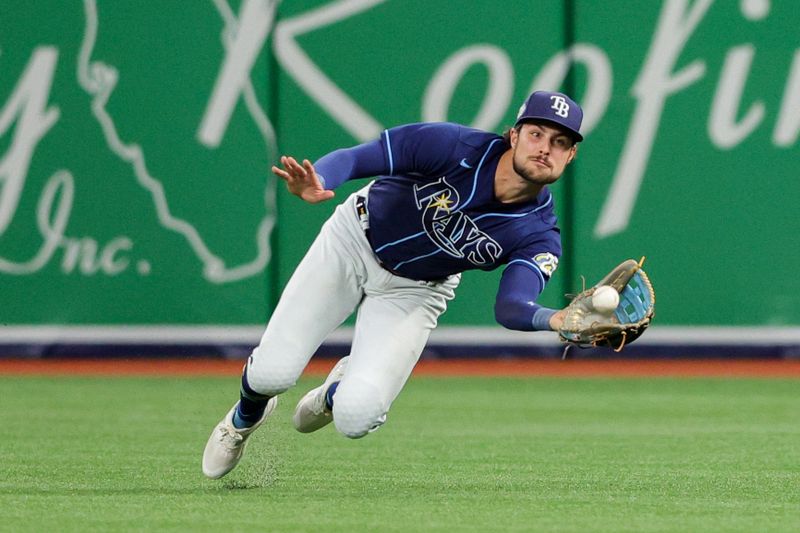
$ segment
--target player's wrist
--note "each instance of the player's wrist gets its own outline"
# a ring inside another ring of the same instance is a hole
[[[556,310],[544,307],[540,307],[533,315],[532,324],[534,330],[539,331],[546,331],[552,329],[552,318],[557,312]]]
[[[549,321],[549,325],[550,329],[554,331],[558,331],[562,328],[565,314],[565,310],[560,310],[555,312],[550,316]]]

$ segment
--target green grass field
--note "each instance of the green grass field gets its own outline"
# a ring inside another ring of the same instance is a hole
[[[290,418],[296,399],[318,381],[305,381],[284,396],[276,416],[254,436],[241,466],[222,481],[205,480],[200,471],[200,457],[209,432],[235,399],[237,378],[54,378],[0,377],[0,416],[5,432],[0,443],[0,531],[517,531],[574,532],[800,531],[800,384],[797,380],[719,379],[413,378],[394,405],[385,428],[363,439],[351,442],[329,427],[309,436],[293,432]]]

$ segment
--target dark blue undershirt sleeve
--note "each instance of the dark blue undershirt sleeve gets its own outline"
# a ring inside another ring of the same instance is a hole
[[[415,123],[384,130],[378,139],[350,148],[337,150],[326,155],[315,163],[315,168],[326,190],[333,190],[348,180],[369,177],[389,176],[410,173],[431,176],[440,174],[450,163],[450,156],[458,145],[459,133],[463,127],[448,123]]]
[[[347,180],[388,174],[389,170],[383,148],[379,140],[374,140],[354,147],[336,150],[322,157],[314,164],[317,174],[321,177],[325,189],[330,190],[335,189]]]
[[[495,318],[498,323],[508,329],[525,331],[544,330],[550,330],[549,319],[557,311],[534,303],[544,288],[543,275],[539,272],[535,272],[532,267],[520,264],[512,264],[507,267],[501,278],[495,304]]]

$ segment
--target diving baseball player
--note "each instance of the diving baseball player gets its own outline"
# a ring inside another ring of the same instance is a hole
[[[496,320],[506,328],[527,331],[560,329],[564,313],[535,303],[556,268],[562,251],[552,195],[546,186],[557,181],[576,155],[583,113],[578,104],[562,93],[537,91],[521,106],[515,126],[503,136],[449,123],[417,123],[385,130],[377,140],[328,154],[314,164],[284,156],[272,171],[286,182],[290,192],[313,204],[333,198],[335,189],[347,180],[372,177],[377,178],[345,200],[328,220],[289,281],[267,325],[262,338],[244,367],[239,400],[210,434],[201,465],[206,476],[219,479],[233,469],[241,459],[247,439],[275,409],[279,395],[293,386],[324,339],[355,310],[357,315],[350,354],[337,363],[323,384],[305,395],[296,407],[293,420],[297,431],[312,432],[332,422],[340,433],[356,439],[380,427],[411,373],[437,321],[452,298],[463,271],[471,269],[491,270],[504,266],[495,304]]]

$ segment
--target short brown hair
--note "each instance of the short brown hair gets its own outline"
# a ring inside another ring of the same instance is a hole
[[[502,134],[505,141],[510,145],[510,131],[513,129],[517,131],[518,135],[523,124],[547,124],[550,122],[545,120],[537,121],[531,120],[533,121],[528,121],[522,122],[518,124],[512,128],[510,127],[505,130]],[[573,146],[579,142],[575,137],[568,132],[564,132],[564,135],[568,136],[573,142]]]

